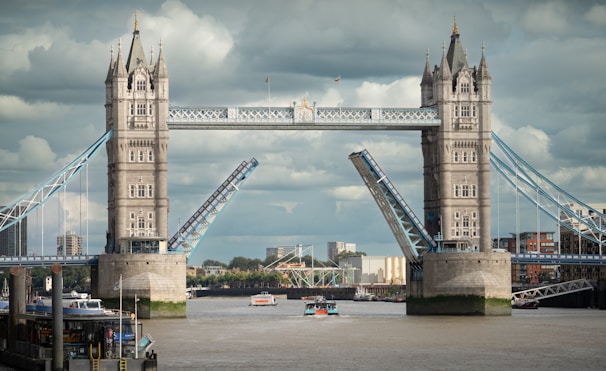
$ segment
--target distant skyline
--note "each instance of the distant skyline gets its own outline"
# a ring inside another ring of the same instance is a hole
[[[455,16],[470,67],[479,64],[483,42],[492,79],[493,107],[493,130],[521,156],[551,180],[586,203],[604,203],[606,178],[606,71],[601,65],[606,59],[606,4],[602,1],[471,1],[324,0],[278,1],[273,0],[208,2],[167,0],[86,2],[70,0],[4,1],[0,18],[0,204],[7,204],[33,188],[68,163],[103,134],[105,128],[104,83],[112,50],[127,53],[132,37],[135,10],[147,59],[162,46],[170,77],[170,105],[207,106],[288,106],[305,98],[323,107],[420,107],[420,81],[428,48],[432,67],[440,62],[443,45],[448,45]],[[400,249],[365,185],[347,157],[350,153],[367,148],[420,219],[423,215],[423,171],[419,132],[171,131],[169,150],[169,239],[241,161],[255,157],[260,164],[216,221],[189,262],[196,265],[209,258],[226,262],[235,256],[264,259],[266,247],[313,244],[315,256],[325,261],[328,241],[352,242],[369,255],[400,256]],[[84,174],[73,181],[65,193],[28,218],[28,253],[55,254],[57,235],[68,229],[84,237],[83,252],[102,253],[107,225],[106,151],[93,160]],[[516,232],[515,201],[511,188],[492,174],[492,237]],[[523,203],[519,231],[558,230],[554,222],[541,217],[537,227],[536,208]]]

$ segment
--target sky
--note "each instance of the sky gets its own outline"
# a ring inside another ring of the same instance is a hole
[[[149,1],[4,0],[0,18],[0,203],[8,204],[46,180],[102,136],[105,130],[104,85],[112,49],[128,53],[136,11],[142,42],[148,58],[162,46],[170,77],[170,106],[265,106],[269,100],[265,76],[270,76],[271,105],[286,107],[305,98],[321,107],[383,107],[416,108],[420,106],[420,83],[428,49],[432,66],[440,63],[443,43],[448,46],[455,16],[470,66],[479,65],[484,42],[487,63],[492,76],[492,129],[517,153],[555,183],[586,203],[605,203],[606,154],[606,1],[479,1],[317,0]],[[358,250],[374,256],[393,256],[402,254],[377,206],[347,155],[366,148],[417,215],[423,216],[422,158],[419,132],[259,131],[171,131],[169,147],[169,238],[183,224],[242,161],[257,158],[259,165],[218,218],[188,262],[198,264],[209,258],[227,263],[235,256],[264,259],[266,247],[301,245],[311,247],[316,258],[325,261],[327,241],[355,242]],[[107,225],[107,157],[103,149],[64,192],[28,217],[28,254],[55,254],[56,236],[69,229],[85,237],[84,253],[102,253]],[[533,205],[521,205],[515,217],[515,197],[504,181],[492,174],[492,237],[539,229],[555,231],[557,226],[537,214]]]

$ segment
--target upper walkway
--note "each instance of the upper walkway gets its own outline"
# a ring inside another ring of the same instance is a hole
[[[320,108],[305,101],[297,107],[296,103],[291,107],[180,107],[174,106],[170,107],[167,121],[169,129],[174,130],[321,130],[420,130],[435,127],[442,123],[437,109],[425,108],[344,108],[338,107]]]

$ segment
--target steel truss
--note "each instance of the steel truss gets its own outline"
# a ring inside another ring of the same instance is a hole
[[[168,251],[171,253],[184,253],[188,259],[193,252],[197,249],[201,240],[203,239],[211,225],[239,189],[239,186],[245,181],[258,165],[258,161],[254,158],[249,161],[243,161],[218,188],[175,234],[168,242]]]
[[[311,105],[304,101],[301,105],[297,106],[295,101],[292,107],[170,107],[167,122],[170,130],[210,129],[235,130],[404,130],[420,130],[438,126],[442,123],[437,109],[425,108],[345,108],[338,107],[322,108]]]
[[[422,224],[372,157],[366,149],[362,151],[350,154],[349,158],[359,173],[379,207],[398,243],[404,255],[413,268],[420,268],[423,253],[434,251],[437,247],[436,243],[431,237]]]
[[[74,176],[78,174],[81,170],[107,142],[111,137],[113,133],[113,129],[112,128],[87,149],[77,158],[68,164],[52,176],[40,184],[33,190],[14,201],[0,210],[0,232],[17,223],[46,202],[66,185]]]
[[[512,293],[512,300],[522,301],[530,299],[538,300],[558,296],[576,292],[594,289],[593,285],[586,279],[579,279],[570,281],[526,290]]]
[[[503,154],[503,158],[498,157],[493,148],[490,154],[490,163],[516,191],[524,196],[529,202],[537,207],[561,226],[570,230],[586,239],[598,244],[602,254],[602,248],[606,243],[606,215],[582,202],[546,178],[519,156],[509,147],[493,132],[492,136],[494,142]],[[581,215],[571,208],[575,203],[587,211],[587,215]]]

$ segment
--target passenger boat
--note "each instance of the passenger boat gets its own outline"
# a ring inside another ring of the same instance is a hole
[[[266,291],[262,292],[258,294],[250,296],[250,306],[273,306],[277,305],[277,302],[275,296]]]
[[[305,305],[304,315],[338,315],[339,313],[336,302],[333,300],[328,300],[323,296],[316,296],[314,300],[306,302]]]
[[[62,300],[63,312],[64,315],[103,315],[108,313],[104,307],[103,307],[101,299],[95,299],[86,294],[78,293],[73,291],[70,293],[64,295]],[[39,297],[26,304],[26,311],[30,312],[45,313],[52,313],[52,299],[47,297]]]

